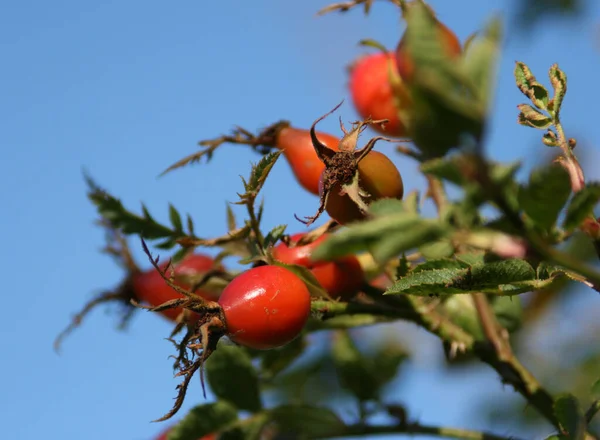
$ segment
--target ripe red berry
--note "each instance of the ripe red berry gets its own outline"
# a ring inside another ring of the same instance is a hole
[[[371,125],[374,129],[388,136],[402,137],[406,135],[406,130],[398,115],[400,109],[405,108],[409,105],[407,93],[399,94],[395,93],[390,80],[390,68],[395,69],[395,63],[389,61],[394,61],[394,53],[390,52],[386,54],[382,53],[371,54],[359,59],[351,69],[349,88],[354,105],[361,118],[366,119],[370,117],[374,120],[385,119],[389,120],[383,129],[380,125]],[[403,90],[401,83],[398,89]]]
[[[380,199],[389,198],[402,199],[403,195],[403,182],[399,171],[390,159],[382,153],[375,151],[371,151],[358,163],[359,183],[360,188],[370,195],[364,200],[368,204]],[[365,214],[361,211],[354,201],[346,194],[339,194],[342,188],[341,184],[336,183],[333,187],[328,196],[325,208],[331,218],[343,225],[351,222],[360,220],[365,218]]]
[[[296,275],[283,267],[267,265],[250,269],[234,278],[223,291],[218,301],[222,308],[226,323],[226,331],[230,339],[239,344],[256,349],[270,349],[284,345],[297,337],[307,321],[310,313],[310,294],[304,282]]]
[[[312,143],[309,130],[305,130],[288,126],[281,129],[277,132],[275,147],[282,150],[296,178],[302,187],[315,195],[319,195],[319,178],[325,167],[323,163],[318,157]],[[333,150],[338,151],[339,138],[326,133],[318,132],[317,135],[320,141]]]
[[[340,298],[346,300],[354,296],[360,289],[364,281],[364,273],[360,264],[356,256],[349,256],[333,261],[317,261],[310,259],[315,248],[328,237],[324,235],[308,245],[290,247],[285,243],[282,242],[273,249],[273,256],[278,260],[287,264],[295,264],[309,268],[315,277],[332,298]],[[291,244],[297,243],[304,235],[302,232],[291,236]]]
[[[134,275],[132,279],[132,288],[137,299],[149,305],[154,307],[173,299],[182,298],[183,296],[168,285],[155,268]],[[177,280],[177,276],[199,276],[211,270],[220,268],[210,256],[199,254],[189,254],[172,267],[176,285],[186,289],[193,287]],[[182,311],[182,308],[173,308],[161,311],[160,313],[167,318],[175,321]],[[194,293],[208,300],[217,300],[217,294],[201,289],[197,289]],[[168,261],[158,266],[163,270],[167,269]],[[168,269],[166,275],[171,276],[171,269]]]

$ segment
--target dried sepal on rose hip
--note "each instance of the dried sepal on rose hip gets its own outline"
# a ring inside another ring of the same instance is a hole
[[[86,316],[100,304],[116,303],[122,306],[123,312],[120,328],[124,328],[130,318],[138,308],[147,308],[151,309],[173,300],[180,300],[185,298],[167,284],[157,269],[153,267],[144,271],[139,268],[132,256],[125,238],[113,230],[114,241],[118,242],[118,246],[112,245],[108,250],[128,272],[117,288],[112,290],[103,292],[85,304],[82,310],[74,316],[71,323],[57,336],[54,345],[57,352],[65,337],[81,324]],[[184,288],[203,298],[214,300],[218,298],[220,290],[213,281],[218,278],[223,282],[229,278],[222,265],[209,255],[191,252],[176,263],[166,262],[159,265],[160,271],[165,272],[177,286]],[[197,320],[198,315],[181,307],[160,310],[160,314],[169,320],[176,323],[180,328]]]
[[[332,219],[341,224],[345,224],[365,218],[369,203],[384,198],[391,198],[402,199],[403,193],[403,183],[399,171],[386,155],[372,150],[378,140],[391,140],[381,136],[370,139],[362,149],[356,149],[359,135],[370,125],[383,123],[387,120],[374,121],[370,119],[353,123],[353,128],[348,132],[340,121],[344,136],[340,142],[337,151],[332,150],[320,141],[315,130],[316,124],[340,107],[341,103],[330,112],[317,119],[313,124],[310,131],[313,145],[319,158],[325,165],[320,181],[320,202],[316,215],[303,219],[295,218],[308,225],[312,224],[326,209]]]
[[[186,334],[180,342],[175,344],[179,352],[175,366],[179,370],[176,376],[183,376],[183,381],[178,387],[178,394],[173,408],[157,421],[167,420],[177,413],[183,403],[189,382],[196,371],[200,370],[201,383],[204,391],[203,364],[217,348],[218,342],[224,335],[237,344],[254,349],[267,350],[282,346],[299,336],[310,315],[310,293],[302,280],[292,272],[280,266],[264,265],[252,268],[236,276],[224,289],[217,302],[207,300],[191,295],[170,282],[171,287],[186,296],[186,300],[172,301],[152,310],[160,311],[175,307],[183,307],[198,314],[199,318],[194,326],[189,326]],[[160,273],[167,280],[165,273]]]

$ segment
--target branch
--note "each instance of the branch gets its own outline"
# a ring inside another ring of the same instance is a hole
[[[409,423],[404,424],[377,426],[363,425],[361,424],[348,426],[341,435],[326,437],[329,438],[355,436],[395,434],[422,435],[435,436],[444,438],[468,440],[517,440],[517,438],[512,436],[501,436],[489,433],[455,428],[422,425],[418,423]]]
[[[555,426],[560,427],[554,412],[554,399],[542,386],[537,380],[520,362],[513,353],[508,337],[508,331],[500,325],[485,295],[480,293],[473,295],[474,302],[484,333],[494,349],[478,344],[475,348],[475,353],[485,362],[492,366],[500,375],[505,383],[511,384],[517,391],[549,421]]]

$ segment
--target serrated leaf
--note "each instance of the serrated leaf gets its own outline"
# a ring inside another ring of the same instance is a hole
[[[264,246],[267,247],[275,244],[282,237],[285,232],[287,225],[279,225],[275,227],[265,236],[264,242]]]
[[[593,209],[600,200],[600,183],[596,182],[586,184],[584,188],[576,193],[567,207],[566,214],[563,224],[564,229],[569,232],[573,231],[580,226],[583,221],[588,215],[593,214]]]
[[[169,215],[170,221],[174,228],[176,232],[183,232],[183,226],[181,217],[179,213],[176,209],[172,204],[169,204]]]
[[[546,231],[550,231],[553,227],[571,192],[570,178],[567,172],[560,166],[555,164],[535,169],[530,175],[528,185],[520,188],[518,199],[519,199],[519,204],[530,219],[538,226]]]
[[[386,294],[404,293],[413,294],[437,294],[438,292],[434,287],[441,289],[445,289],[446,294],[463,293],[464,289],[460,288],[451,288],[452,283],[457,279],[468,274],[468,269],[456,269],[438,269],[416,272],[412,272],[406,276],[400,279],[391,287],[386,292]]]
[[[519,124],[539,129],[546,129],[550,127],[553,123],[552,118],[535,109],[531,106],[527,104],[521,104],[517,106],[519,108],[520,112],[518,116],[518,120]]]
[[[555,64],[550,67],[549,74],[550,80],[554,90],[554,95],[552,101],[552,112],[555,118],[558,118],[564,97],[566,93],[567,89],[567,78],[564,72],[559,68],[557,64]]]
[[[547,89],[538,82],[526,64],[522,62],[516,62],[515,70],[514,73],[518,88],[520,89],[523,94],[527,96],[536,107],[542,110],[548,110],[549,96]]]
[[[485,252],[481,251],[476,251],[474,252],[464,253],[456,255],[456,259],[461,262],[469,266],[473,266],[481,264],[484,264]]]
[[[328,408],[305,405],[283,405],[270,410],[271,420],[275,422],[282,433],[288,433],[307,438],[319,438],[339,436],[345,432],[345,424],[337,415]]]
[[[206,362],[205,366],[207,379],[213,393],[220,399],[227,400],[240,409],[255,412],[259,411],[262,406],[260,395],[257,372],[252,364],[252,360],[248,353],[241,347],[220,343],[215,351]]]
[[[261,189],[268,175],[281,154],[281,151],[276,151],[263,156],[259,162],[254,166],[253,166],[250,178],[245,187],[247,193],[258,193]]]
[[[411,272],[414,273],[432,270],[448,269],[452,270],[459,269],[466,269],[469,265],[457,260],[447,258],[443,259],[429,260],[414,267]]]
[[[304,338],[299,337],[284,346],[280,348],[267,351],[262,355],[261,366],[262,366],[261,371],[262,377],[268,380],[286,368],[290,365],[303,354],[306,347],[306,342]]]
[[[576,440],[582,440],[585,438],[586,424],[583,412],[577,399],[573,395],[567,394],[563,394],[554,401],[554,412],[564,434],[568,434],[569,439]]]
[[[425,259],[438,259],[450,257],[454,254],[454,247],[449,240],[442,240],[425,244],[419,247],[418,250]]]
[[[510,295],[533,290],[539,283],[535,276],[535,271],[525,260],[511,259],[479,265],[464,269],[437,269],[413,272],[397,281],[395,285],[388,289],[386,294],[395,294],[402,293],[406,294],[425,295],[435,294],[443,296],[455,294],[475,293],[479,292]]]
[[[237,420],[237,409],[232,405],[225,401],[220,401],[198,406],[191,409],[183,419],[168,432],[167,440],[196,440],[208,434],[218,431],[225,426]]]
[[[341,386],[351,392],[358,400],[363,401],[371,400],[376,398],[378,393],[377,385],[377,381],[375,377],[376,373],[370,364],[369,359],[363,356],[359,351],[349,334],[345,331],[339,331],[335,335],[331,351],[338,378]]]

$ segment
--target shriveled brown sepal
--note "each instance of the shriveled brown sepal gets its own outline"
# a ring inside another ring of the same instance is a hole
[[[340,103],[328,113],[318,118],[312,125],[310,131],[312,142],[318,157],[324,163],[326,167],[323,173],[322,190],[320,196],[320,202],[316,214],[302,219],[295,215],[296,219],[308,226],[318,219],[325,209],[329,195],[337,184],[341,187],[342,194],[346,194],[357,204],[361,211],[366,211],[367,205],[364,200],[370,196],[359,186],[358,164],[373,148],[376,142],[380,140],[395,141],[386,137],[378,136],[370,139],[363,148],[357,149],[358,139],[361,133],[370,125],[378,124],[383,125],[389,120],[377,120],[367,119],[363,121],[352,122],[352,129],[348,132],[340,118],[340,127],[344,135],[339,144],[339,151],[334,151],[319,141],[315,131],[317,123],[336,111],[343,104]]]

